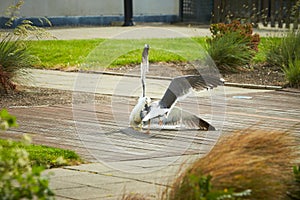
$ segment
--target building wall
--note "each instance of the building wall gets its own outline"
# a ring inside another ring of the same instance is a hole
[[[45,17],[51,21],[52,26],[75,25],[109,25],[113,22],[124,21],[124,0],[24,0],[25,2],[20,11],[21,18],[15,21],[12,27],[20,24],[23,19],[28,19],[38,26],[48,26],[47,24],[41,23],[40,18]],[[179,0],[133,0],[133,17],[135,22],[175,22],[179,20]],[[5,23],[8,18],[4,16],[4,12],[7,7],[16,3],[19,0],[0,0],[0,28],[6,28]]]
[[[124,9],[124,0],[25,0],[25,4],[22,6],[20,14],[25,17],[48,16],[46,17],[59,16],[118,16],[123,15]],[[179,15],[179,0],[133,0],[133,9],[134,15]],[[0,12],[2,13],[9,5],[14,4],[18,0],[0,0]]]

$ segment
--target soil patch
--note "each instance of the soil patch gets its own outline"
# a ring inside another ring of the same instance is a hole
[[[281,86],[283,87],[287,84],[284,78],[284,74],[280,67],[263,64],[258,64],[247,68],[243,68],[235,72],[220,72],[226,81],[226,82],[246,84],[266,85],[275,86]],[[149,75],[155,76],[159,76],[174,77],[180,75],[195,74],[197,71],[193,65],[186,63],[158,63],[154,64],[151,64],[150,68]],[[123,73],[127,73],[134,69],[139,69],[139,66],[133,65],[124,66],[124,67],[108,69],[107,71],[114,72]]]

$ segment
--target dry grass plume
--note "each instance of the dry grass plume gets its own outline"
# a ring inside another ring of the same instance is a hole
[[[188,176],[193,175],[199,176],[204,175],[212,175],[212,182],[213,188],[222,190],[226,188],[233,188],[237,191],[242,191],[248,189],[252,189],[252,195],[246,199],[253,199],[257,200],[262,199],[266,200],[281,199],[287,199],[286,191],[290,190],[289,186],[293,178],[292,166],[296,164],[297,156],[299,159],[299,140],[293,134],[286,132],[258,130],[245,130],[233,132],[230,136],[224,136],[212,150],[204,157],[195,162],[185,173],[174,182],[173,188],[168,195],[168,199],[194,199],[194,188],[190,187]]]

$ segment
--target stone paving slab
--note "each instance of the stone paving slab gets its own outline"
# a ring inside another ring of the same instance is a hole
[[[187,167],[197,156],[195,158],[191,158],[191,156],[182,156],[180,159],[170,165],[167,165],[158,171],[155,167],[154,171],[147,173],[141,173],[138,171],[135,173],[129,173],[125,171],[122,171],[111,168],[101,163],[92,163],[75,166],[69,166],[61,168],[48,170],[44,171],[44,174],[50,177],[50,186],[54,191],[58,200],[71,199],[83,200],[84,199],[119,199],[124,194],[133,193],[141,193],[151,199],[158,199],[161,194],[166,188],[166,187],[171,185],[175,177],[179,175],[185,167]],[[138,164],[138,161],[130,161],[134,164]],[[126,163],[122,164],[126,166]]]
[[[141,93],[140,81],[140,77],[118,76],[114,76],[110,74],[92,73],[70,72],[65,72],[59,71],[49,70],[29,69],[31,79],[25,84],[27,85],[36,87],[47,88],[51,88],[64,90],[75,91],[90,92],[99,94],[112,95],[139,97]],[[153,98],[160,98],[168,86],[170,80],[160,79],[155,79],[147,78],[147,95]],[[226,95],[243,94],[249,93],[264,92],[271,90],[257,89],[249,89],[237,87],[226,87],[225,90]],[[133,93],[128,93],[128,90],[122,89],[122,84],[126,82],[126,88],[130,88],[134,87],[138,90],[131,92]],[[218,93],[225,89],[222,87],[217,87],[212,91]],[[208,93],[202,93],[202,95],[211,95]]]
[[[161,193],[166,187],[166,185],[170,184],[176,175],[178,168],[177,166],[175,172],[169,171],[173,167],[163,170],[145,174],[135,174],[117,171],[118,170],[111,170],[109,174],[102,171],[103,167],[102,163],[93,163],[77,166],[73,166],[60,169],[47,170],[43,174],[50,172],[54,175],[50,175],[50,188],[52,188],[57,196],[57,199],[91,199],[96,198],[103,199],[107,199],[108,197],[117,199],[125,193],[142,193],[152,199],[157,199],[160,191]]]

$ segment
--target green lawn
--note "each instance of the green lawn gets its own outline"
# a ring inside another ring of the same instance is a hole
[[[62,149],[49,147],[41,145],[34,145],[32,144],[26,145],[22,142],[17,142],[9,140],[0,139],[0,145],[4,148],[24,148],[29,154],[29,158],[32,164],[32,165],[41,166],[47,168],[57,167],[67,165],[78,164],[83,162],[81,158],[74,152],[69,150]]]
[[[101,39],[79,40],[60,40],[38,41],[27,41],[31,53],[39,58],[40,62],[36,63],[34,67],[48,69],[59,68],[76,67],[80,69],[97,69],[107,67],[116,67],[131,64],[139,64],[141,60],[141,53],[145,43],[150,44],[150,51],[149,58],[150,62],[182,62],[200,59],[206,56],[204,49],[206,38],[204,37],[198,37],[194,38],[154,39],[132,40],[107,40]],[[261,42],[259,46],[259,51],[253,61],[256,62],[264,62],[266,58],[266,51],[272,42],[278,42],[279,38],[261,38]]]
[[[150,62],[180,62],[190,60],[194,60],[205,55],[200,44],[205,44],[205,38],[189,39],[191,38],[177,38],[175,39],[156,39],[134,40],[105,40],[101,39],[85,40],[70,40],[66,41],[60,40],[38,41],[28,41],[29,49],[31,54],[37,56],[40,60],[40,62],[35,64],[36,67],[41,68],[65,68],[70,66],[82,69],[105,67],[111,67],[120,66],[128,64],[138,64],[141,60],[141,53],[145,43],[150,44],[150,53],[149,58]]]
[[[35,41],[27,41],[29,48],[31,54],[39,58],[40,62],[36,63],[36,67],[41,68],[62,68],[70,66],[76,66],[83,63],[86,57],[97,45],[103,41],[102,39],[96,39],[94,40],[49,40],[43,41],[45,40]]]

